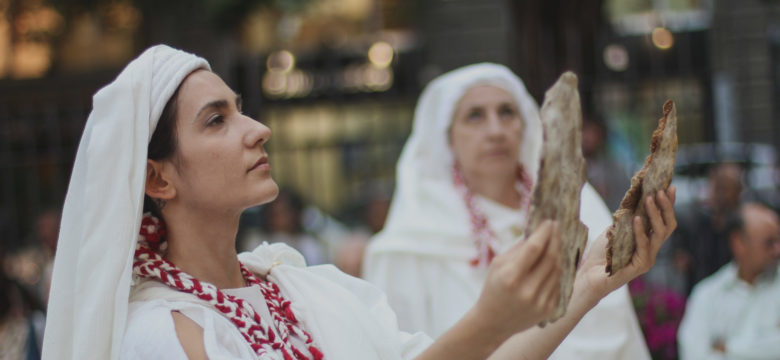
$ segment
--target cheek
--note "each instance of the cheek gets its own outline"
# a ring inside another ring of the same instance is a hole
[[[512,135],[509,138],[509,142],[512,144],[514,151],[519,151],[519,148],[523,141],[524,137],[524,129],[521,123],[520,125],[515,125],[508,129],[507,128],[507,133]]]
[[[462,165],[469,162],[469,155],[473,156],[475,152],[473,136],[469,136],[469,134],[463,131],[453,132],[451,139],[451,149],[454,158],[456,162]]]
[[[228,184],[231,173],[235,173],[237,169],[231,169],[231,165],[235,166],[235,161],[229,161],[224,151],[218,151],[203,145],[202,147],[189,149],[188,156],[182,158],[181,173],[189,183],[195,190],[207,190],[214,187],[224,187]]]

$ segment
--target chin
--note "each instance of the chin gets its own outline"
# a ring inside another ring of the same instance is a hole
[[[495,161],[497,162],[489,163],[487,162],[483,164],[482,173],[490,177],[502,177],[506,176],[511,177],[515,176],[516,163],[509,161]]]
[[[251,204],[248,204],[247,208],[266,204],[271,202],[275,200],[279,193],[279,187],[276,182],[270,179],[262,184],[260,189],[256,189],[253,193],[257,195],[251,197],[253,200]]]
[[[262,204],[270,203],[276,199],[279,193],[279,187],[277,183],[275,181],[271,180],[270,182],[267,196],[265,196],[262,202]]]

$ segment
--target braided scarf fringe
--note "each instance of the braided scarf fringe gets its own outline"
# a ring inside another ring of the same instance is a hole
[[[260,359],[304,360],[310,358],[290,343],[289,338],[291,332],[304,340],[312,360],[323,360],[323,354],[315,345],[310,335],[297,325],[297,320],[292,311],[290,301],[283,298],[277,285],[271,282],[261,280],[241,265],[242,274],[248,283],[259,285],[279,335],[274,332],[261,318],[248,302],[230,295],[225,294],[212,284],[200,281],[184,272],[140,241],[136,247],[133,266],[134,274],[140,278],[155,279],[177,290],[192,294],[212,305],[235,325]]]
[[[474,267],[478,267],[482,265],[486,266],[490,264],[495,256],[498,249],[497,236],[490,227],[488,219],[475,203],[473,192],[468,188],[457,164],[453,164],[452,169],[453,182],[456,188],[461,195],[467,208],[469,214],[473,240],[477,249],[477,255],[469,261],[470,265]],[[526,212],[530,206],[531,198],[531,192],[533,185],[531,178],[521,166],[518,170],[519,191],[521,198],[520,208]]]

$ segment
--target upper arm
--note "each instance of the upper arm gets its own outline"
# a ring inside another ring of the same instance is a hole
[[[171,315],[173,320],[178,339],[185,353],[190,360],[208,360],[203,340],[203,329],[195,322],[178,311],[171,311]]]

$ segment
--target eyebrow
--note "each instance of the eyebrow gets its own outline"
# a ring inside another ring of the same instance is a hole
[[[201,114],[207,110],[212,108],[216,109],[220,109],[225,108],[229,106],[228,101],[223,99],[215,100],[208,103],[203,106],[198,112],[195,117],[195,121],[200,118]],[[242,105],[243,101],[240,94],[236,94],[234,101],[237,109],[241,110]]]

